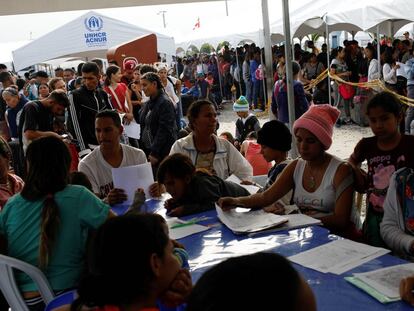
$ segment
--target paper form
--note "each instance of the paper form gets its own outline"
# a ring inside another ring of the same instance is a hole
[[[150,162],[139,165],[131,166],[116,168],[112,168],[112,175],[113,179],[114,187],[122,189],[126,192],[127,196],[127,201],[124,203],[132,204],[134,198],[134,194],[137,189],[142,188],[146,194],[146,198],[150,198],[149,188],[154,182],[153,174]]]
[[[390,298],[399,298],[399,285],[401,280],[406,277],[414,274],[414,262],[409,264],[404,264],[376,270],[371,272],[354,274],[355,277],[373,288],[379,292]]]
[[[382,256],[390,251],[382,248],[374,247],[344,239],[341,240],[336,240],[290,257],[289,260],[296,263],[323,273],[328,273],[341,274],[377,257]]]
[[[232,174],[226,180],[237,184],[246,189],[250,194],[254,194],[258,192],[260,189],[260,188],[254,185],[247,185],[241,184],[241,181],[236,175]]]

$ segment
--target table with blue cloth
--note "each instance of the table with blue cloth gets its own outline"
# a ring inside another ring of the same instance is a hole
[[[335,240],[342,238],[332,234],[325,227],[315,226],[287,231],[265,232],[250,237],[245,235],[236,235],[226,227],[218,219],[215,210],[182,218],[185,220],[201,216],[209,217],[199,224],[210,226],[210,230],[189,236],[179,240],[186,248],[188,252],[192,278],[194,283],[199,279],[202,274],[214,265],[228,258],[262,251],[267,252],[274,252],[288,257]],[[337,275],[329,273],[325,274],[302,266],[297,264],[293,264],[306,280],[312,289],[316,297],[318,310],[347,310],[413,310],[406,302],[397,302],[382,304],[372,297],[346,281],[344,277],[357,273],[366,272],[390,266],[406,263],[406,261],[390,255],[383,255],[341,275]],[[159,200],[147,200],[146,205],[146,211],[165,215],[164,202]]]

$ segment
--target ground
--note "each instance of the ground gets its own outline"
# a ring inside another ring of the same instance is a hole
[[[334,127],[334,132],[333,143],[331,147],[328,152],[342,159],[347,159],[352,153],[354,148],[360,139],[364,137],[372,136],[372,133],[369,127],[361,127],[357,125],[345,125],[339,128]],[[232,109],[232,103],[228,103],[224,105],[224,109],[220,111],[221,113],[218,117],[220,125],[218,132],[218,134],[223,132],[228,131],[234,135],[235,131],[235,122],[237,118],[236,113]],[[265,116],[260,116],[259,120],[262,125],[270,119],[266,114]]]

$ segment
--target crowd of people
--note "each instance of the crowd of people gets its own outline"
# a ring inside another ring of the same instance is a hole
[[[325,45],[320,52],[311,41],[307,43],[308,53],[296,46],[293,65],[295,117],[290,132],[283,47],[274,47],[274,85],[270,109],[277,119],[261,124],[254,112],[263,110],[267,101],[262,49],[249,45],[232,50],[227,47],[217,56],[203,56],[178,60],[174,77],[166,63],[142,64],[129,60],[120,67],[113,63],[104,70],[101,60],[82,63],[77,70],[57,68],[53,79],[41,70],[23,80],[1,66],[0,127],[0,252],[37,266],[43,271],[56,295],[77,288],[79,298],[73,303],[72,310],[80,310],[84,306],[102,310],[148,310],[162,305],[173,306],[188,302],[188,310],[219,310],[223,305],[223,293],[234,290],[232,284],[255,280],[254,294],[263,298],[259,302],[240,299],[240,309],[268,308],[271,295],[262,278],[282,278],[277,294],[284,310],[316,309],[313,293],[295,269],[283,258],[274,254],[258,254],[231,259],[209,270],[192,289],[190,274],[184,264],[185,252],[183,246],[169,239],[167,226],[163,217],[142,213],[145,197],[141,188],[137,190],[130,212],[123,216],[116,216],[110,208],[127,201],[125,189],[114,188],[112,169],[150,163],[155,181],[148,190],[153,198],[167,192],[172,196],[164,204],[169,216],[182,216],[214,209],[216,201],[224,211],[235,207],[262,208],[268,213],[285,214],[287,206],[296,205],[296,211],[320,219],[323,225],[335,234],[367,244],[389,248],[394,254],[411,261],[414,257],[414,239],[412,194],[414,190],[414,154],[410,147],[414,139],[409,133],[413,109],[406,110],[394,93],[414,97],[411,75],[411,41],[405,40],[381,48],[382,73],[378,72],[375,44],[362,49],[354,40],[333,50],[329,59]],[[357,96],[366,102],[365,114],[373,133],[372,137],[361,139],[347,161],[329,153],[335,126],[351,123],[351,109]],[[334,102],[329,104],[327,79],[306,89],[327,68],[331,74],[353,82],[371,81],[383,77],[391,92],[351,87],[349,98],[341,85],[333,85]],[[43,310],[44,304],[33,281],[19,273],[16,281],[30,310]],[[235,133],[219,132],[219,109],[230,100],[234,111]],[[354,193],[367,193],[367,213],[362,229],[355,220]],[[412,278],[402,283],[403,298],[412,302]],[[134,123],[140,124],[140,139],[129,137],[125,128]],[[408,81],[396,75],[397,61],[406,62]],[[255,184],[261,189],[252,196],[241,184]],[[289,158],[293,137],[300,156],[296,159]],[[255,177],[265,175],[268,179],[260,187]],[[232,174],[241,180],[240,185],[227,180]],[[360,167],[367,160],[367,171]],[[8,310],[4,301],[0,309]],[[188,119],[181,118],[184,109]]]

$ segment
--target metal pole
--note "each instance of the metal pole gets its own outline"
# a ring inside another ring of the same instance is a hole
[[[295,120],[295,111],[294,98],[293,85],[292,56],[291,40],[290,27],[289,4],[289,0],[282,0],[283,14],[284,25],[285,43],[285,58],[286,78],[288,101],[289,121],[289,125],[291,132],[293,128],[293,124]],[[291,157],[293,158],[297,158],[297,153],[295,140],[294,138],[292,142]]]
[[[329,32],[329,28],[326,15],[325,15],[324,19],[326,28],[326,35],[327,53],[327,66],[328,72],[329,74],[330,66],[330,61],[329,57],[330,53]],[[327,76],[328,82],[328,87],[329,105],[332,105],[331,101],[331,80],[328,73],[328,78]]]
[[[262,6],[263,26],[264,51],[265,61],[265,76],[267,90],[265,98],[268,100],[264,104],[264,109],[267,105],[268,101],[272,98],[273,82],[273,72],[272,63],[273,59],[272,54],[271,40],[270,27],[269,17],[268,0],[262,0],[261,2]],[[269,109],[269,118],[274,119],[273,113],[271,113],[271,109]]]
[[[381,59],[380,44],[380,35],[379,31],[380,31],[379,29],[380,27],[378,23],[377,28],[377,52],[378,68],[378,72],[381,77],[381,62],[380,57]]]
[[[228,5],[227,0],[225,0],[226,14],[226,16],[229,16]]]

